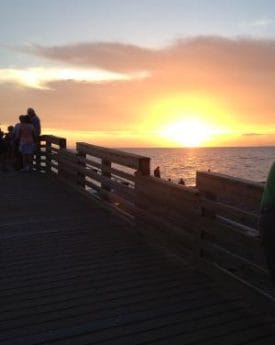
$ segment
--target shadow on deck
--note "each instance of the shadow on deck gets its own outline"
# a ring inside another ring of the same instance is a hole
[[[237,295],[227,295],[218,289],[208,277],[198,273],[186,262],[150,246],[134,227],[111,212],[74,191],[50,176],[36,173],[9,173],[1,175],[0,185],[1,193],[0,207],[1,211],[0,235],[1,241],[1,304],[0,345],[69,344],[83,345],[88,344],[206,344],[246,344],[275,344],[275,319],[269,314],[254,308]]]

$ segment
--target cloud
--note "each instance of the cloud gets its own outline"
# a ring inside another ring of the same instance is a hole
[[[274,24],[274,20],[266,18],[262,18],[262,19],[257,20],[253,23],[251,24],[258,27],[265,27],[270,26]]]
[[[252,137],[255,136],[261,136],[266,134],[258,133],[243,133],[242,136]]]
[[[101,68],[108,70],[123,72],[130,72],[136,70],[152,69],[156,59],[159,59],[157,50],[156,53],[152,50],[128,44],[116,43],[111,42],[107,43],[101,42],[93,42],[91,43],[81,43],[72,45],[62,46],[47,47],[39,45],[30,45],[26,47],[21,47],[20,50],[26,53],[28,53],[53,60],[65,62],[77,66],[87,66]]]
[[[36,67],[30,67],[32,68],[18,69],[11,68],[7,69],[0,69],[0,83],[12,82],[27,87],[47,90],[51,89],[48,84],[57,81],[72,81],[79,82],[102,83],[117,81],[123,81],[133,79],[137,79],[146,77],[146,73],[131,73],[125,74],[95,69],[63,68],[58,67],[54,68]]]
[[[118,72],[141,71],[158,71],[163,68],[176,67],[197,69],[202,66],[204,67],[203,71],[215,67],[226,67],[230,68],[241,67],[245,69],[259,67],[264,68],[275,67],[275,62],[273,58],[275,54],[275,40],[233,39],[228,39],[220,37],[202,37],[180,40],[169,46],[158,49],[152,49],[118,43],[99,42],[85,43],[55,47],[45,47],[38,45],[31,45],[27,47],[20,48],[22,51],[52,60],[70,64],[75,66],[94,67]],[[268,61],[268,66],[262,63]],[[236,72],[241,72],[241,68]]]
[[[274,24],[274,20],[269,18],[263,17],[264,18],[260,18],[253,21],[244,21],[240,23],[240,27],[245,28],[266,28],[271,26]]]
[[[220,37],[197,37],[190,39],[179,40],[169,46],[157,49],[152,49],[118,43],[98,42],[85,43],[55,47],[46,47],[34,45],[23,48],[24,52],[67,64],[75,68],[98,69],[114,73],[125,74],[150,75],[147,86],[161,81],[162,87],[166,84],[168,88],[206,88],[211,89],[222,86],[233,91],[235,87],[239,89],[243,87],[248,90],[252,87],[263,90],[274,84],[275,58],[275,40],[244,39],[228,39]]]

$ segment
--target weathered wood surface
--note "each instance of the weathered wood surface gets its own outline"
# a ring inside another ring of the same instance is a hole
[[[125,222],[112,213],[64,186],[52,177],[34,173],[8,173],[0,176],[1,197],[0,202],[1,217],[0,224],[1,251],[0,320],[0,345],[19,345],[49,344],[54,345],[77,344],[170,344],[234,344],[273,345],[275,341],[275,321],[271,315],[255,309],[243,301],[240,296],[225,296],[206,276],[197,273],[186,263],[151,247]]]
[[[143,175],[150,175],[150,159],[147,157],[142,157],[138,155],[131,153],[124,152],[120,150],[118,150],[102,147],[81,142],[76,143],[76,148],[78,152],[83,152],[89,155],[100,158],[106,161],[108,161],[132,168],[142,172]]]
[[[211,172],[197,171],[196,178],[196,185],[200,192],[202,196],[204,196],[208,199],[215,201],[219,201],[224,203],[228,203],[236,207],[239,207],[245,210],[252,212],[259,212],[259,202],[260,202],[263,190],[263,184],[261,183],[230,176],[224,174]]]

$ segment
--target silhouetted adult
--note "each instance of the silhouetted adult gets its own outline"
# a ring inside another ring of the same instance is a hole
[[[260,207],[260,221],[259,225],[263,240],[263,244],[265,252],[267,265],[269,269],[271,277],[272,282],[275,286],[275,161],[272,165],[268,175],[267,181],[265,185]]]
[[[28,108],[27,111],[27,115],[29,116],[34,127],[36,139],[38,140],[39,137],[41,133],[41,124],[40,119],[37,115],[33,108]]]
[[[15,125],[12,131],[13,152],[14,168],[16,170],[21,170],[23,167],[23,160],[21,152],[19,150],[19,134],[20,124],[24,121],[24,117],[27,115],[20,115],[19,118],[19,122],[15,124]]]
[[[21,152],[23,160],[23,171],[31,171],[32,169],[33,155],[35,151],[36,146],[35,141],[35,130],[30,118],[27,114],[26,116],[24,116],[22,121],[19,126],[19,131],[18,131],[16,139],[19,140],[19,151]]]
[[[160,169],[159,166],[155,168],[157,169],[154,170],[154,177],[160,178],[161,177],[160,173]]]

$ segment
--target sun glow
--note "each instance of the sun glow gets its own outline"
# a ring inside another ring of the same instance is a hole
[[[213,140],[213,135],[222,134],[220,130],[206,123],[201,120],[196,118],[190,117],[174,123],[168,125],[161,128],[159,132],[160,136],[182,146],[187,147],[195,147],[207,145],[209,141]]]
[[[210,146],[217,146],[227,138],[230,134],[234,125],[233,121],[225,105],[221,101],[210,95],[195,92],[191,93],[176,94],[169,97],[165,97],[149,104],[147,109],[145,109],[146,113],[150,114],[142,124],[143,128],[155,130],[157,144],[161,143],[162,146],[182,146],[187,147]]]

